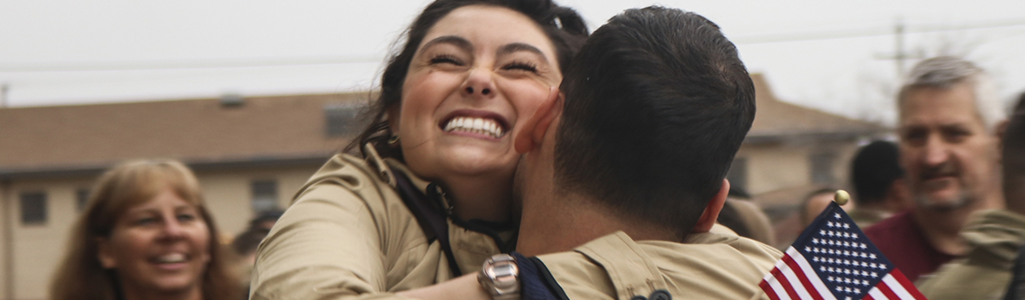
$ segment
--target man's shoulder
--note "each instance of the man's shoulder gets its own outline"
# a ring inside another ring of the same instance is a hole
[[[624,233],[618,232],[592,241],[570,252],[542,255],[538,257],[551,272],[553,277],[571,299],[593,298],[599,296],[628,299],[634,296],[647,296],[657,290],[664,290],[672,294],[729,299],[740,298],[746,299],[760,292],[758,284],[763,276],[770,271],[782,253],[772,247],[747,238],[715,233],[694,234],[684,243],[661,241],[634,241]]]

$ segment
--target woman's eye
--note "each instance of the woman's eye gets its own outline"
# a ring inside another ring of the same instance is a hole
[[[156,218],[150,217],[144,217],[146,218],[141,218],[137,219],[134,223],[137,225],[147,225],[152,224],[156,222]]]
[[[531,63],[525,62],[514,62],[506,65],[503,69],[506,70],[518,70],[536,73],[538,73],[537,66]]]
[[[438,64],[450,64],[458,66],[462,66],[463,64],[461,61],[452,56],[446,55],[439,55],[432,58],[431,58],[429,62],[433,65]]]
[[[194,214],[186,214],[182,213],[184,214],[178,214],[177,217],[178,221],[182,222],[195,220],[196,218]]]

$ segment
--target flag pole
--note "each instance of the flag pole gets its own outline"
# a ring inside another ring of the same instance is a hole
[[[841,206],[847,204],[850,199],[850,196],[848,192],[844,190],[840,189],[836,191],[834,196],[834,200],[837,204]]]

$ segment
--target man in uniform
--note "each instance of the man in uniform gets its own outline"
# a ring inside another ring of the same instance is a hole
[[[900,159],[906,173],[905,177],[914,205],[912,210],[894,216],[865,229],[865,233],[892,262],[912,281],[933,272],[941,265],[966,252],[968,245],[958,236],[970,214],[981,209],[1003,208],[1004,202],[1000,181],[997,124],[1003,116],[992,85],[983,71],[968,61],[950,57],[938,57],[925,60],[915,66],[898,96],[900,151]]]
[[[755,116],[754,86],[733,44],[726,39],[715,24],[697,14],[659,7],[627,10],[593,33],[571,64],[561,87],[565,96],[545,102],[515,140],[516,150],[524,154],[517,177],[522,196],[522,217],[517,251],[525,255],[540,255],[524,267],[523,256],[518,263],[522,269],[539,270],[553,294],[574,299],[668,299],[669,294],[685,299],[747,299],[763,295],[757,284],[770,271],[782,253],[772,247],[747,238],[710,232],[730,189],[724,177]],[[524,281],[524,288],[539,286]],[[526,281],[532,274],[522,274]]]

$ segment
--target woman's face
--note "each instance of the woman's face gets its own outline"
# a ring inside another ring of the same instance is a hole
[[[389,111],[391,126],[399,136],[404,157],[409,167],[417,174],[428,179],[444,181],[448,176],[475,176],[499,174],[510,177],[519,157],[513,146],[513,138],[548,95],[551,86],[557,86],[562,79],[554,49],[550,41],[537,25],[525,16],[510,9],[488,6],[466,6],[454,10],[435,24],[428,32],[413,58],[403,87],[402,102],[398,110]]]
[[[209,247],[210,237],[209,230],[198,208],[194,205],[179,197],[169,188],[165,188],[162,192],[147,202],[130,208],[118,218],[110,236],[99,241],[99,259],[104,268],[116,270],[127,293],[163,293],[194,292],[200,288],[202,276],[210,259]]]

